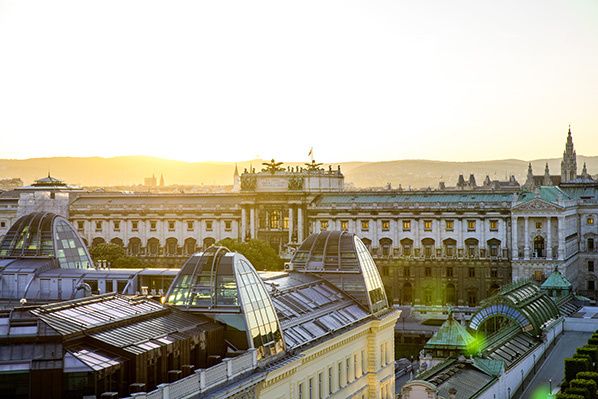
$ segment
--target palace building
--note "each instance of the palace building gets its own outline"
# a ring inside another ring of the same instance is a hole
[[[456,187],[441,187],[437,190],[402,190],[366,191],[346,190],[340,167],[326,167],[313,161],[302,167],[287,167],[273,160],[258,171],[252,167],[234,175],[234,191],[226,193],[182,194],[87,192],[55,185],[45,189],[4,192],[0,197],[0,235],[4,235],[19,215],[39,210],[62,215],[72,223],[87,245],[110,242],[123,246],[129,255],[139,257],[151,264],[166,267],[180,266],[188,256],[225,238],[241,240],[258,239],[266,241],[286,259],[290,258],[309,234],[335,230],[347,231],[359,237],[373,257],[381,274],[389,301],[402,304],[474,306],[510,281],[531,277],[541,283],[557,265],[579,292],[591,298],[597,298],[598,279],[594,270],[598,257],[598,182],[592,179],[585,166],[579,175],[571,130],[567,135],[560,176],[551,175],[549,170],[537,177],[530,169],[526,183],[520,186],[514,177],[505,182],[486,179],[478,186],[474,176],[459,181]]]

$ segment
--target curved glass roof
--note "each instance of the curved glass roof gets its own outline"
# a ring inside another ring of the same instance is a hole
[[[76,231],[64,217],[48,212],[35,212],[19,218],[11,227],[0,244],[0,258],[53,258],[57,260],[60,268],[77,269],[93,269],[93,264],[87,249]]]
[[[543,292],[535,285],[530,282],[525,281],[521,282],[517,282],[505,287],[496,295],[484,301],[484,306],[472,316],[469,327],[474,330],[479,329],[482,324],[493,317],[498,316],[506,317],[516,322],[524,332],[532,332],[537,335],[542,334],[542,328],[550,321],[556,319],[560,316],[559,311],[554,302]]]
[[[389,307],[382,280],[372,257],[363,242],[355,235],[347,232],[335,231],[324,231],[309,236],[302,244],[291,261],[294,270],[302,272],[311,272],[328,281],[355,298],[373,314]]]
[[[184,265],[172,284],[166,298],[167,303],[189,310],[196,310],[205,314],[209,314],[215,319],[227,325],[227,340],[234,346],[240,349],[255,348],[259,360],[284,352],[285,348],[281,327],[269,294],[253,266],[243,255],[232,252],[225,248],[214,246],[203,252],[193,255]]]

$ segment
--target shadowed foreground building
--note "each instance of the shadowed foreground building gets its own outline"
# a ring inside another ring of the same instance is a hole
[[[20,398],[78,398],[88,394],[93,397],[182,398],[309,398],[324,397],[347,398],[391,398],[394,391],[394,326],[400,313],[389,307],[380,276],[366,247],[355,235],[344,232],[325,232],[309,236],[286,271],[258,273],[244,256],[221,247],[212,247],[189,258],[180,270],[161,304],[145,297],[111,293],[96,295],[82,284],[96,272],[110,276],[111,270],[95,270],[83,247],[78,249],[79,238],[68,222],[56,215],[41,213],[23,218],[0,245],[3,256],[2,283],[16,282],[14,286],[3,288],[4,310],[0,317],[0,396]],[[60,244],[77,254],[77,262],[61,259]],[[35,264],[23,278],[23,288],[18,284],[20,272],[30,263]],[[49,272],[48,291],[38,292]],[[39,239],[47,250],[38,252],[34,243]],[[31,235],[31,226],[47,226]],[[59,226],[65,230],[66,237],[58,236]],[[36,249],[28,257],[22,252]]]

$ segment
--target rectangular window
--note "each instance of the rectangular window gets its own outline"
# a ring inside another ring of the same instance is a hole
[[[327,230],[328,228],[329,223],[328,220],[321,220],[320,223],[320,229],[323,230]]]
[[[365,350],[362,350],[361,353],[361,375],[365,374],[367,370],[366,363],[366,354]]]
[[[403,220],[402,223],[402,230],[405,231],[410,231],[411,229],[411,220]]]
[[[356,379],[361,376],[360,375],[358,371],[358,355],[356,354],[354,354],[353,359],[353,374],[355,379]]]
[[[536,222],[535,225],[536,225],[536,229],[542,229],[542,222]]]
[[[424,231],[432,231],[432,220],[424,220]]]
[[[498,231],[498,221],[496,220],[490,220],[489,225],[490,231]]]
[[[588,261],[588,272],[594,272],[594,261]]]
[[[119,230],[120,232],[120,221],[113,221],[113,227],[114,231],[118,232]]]
[[[382,220],[382,231],[389,231],[390,229],[390,221],[388,220]]]
[[[192,221],[187,221],[187,231],[193,231],[194,227],[194,222]]]
[[[324,397],[324,384],[323,377],[324,379],[323,372],[319,372],[321,373],[318,373],[318,399],[323,399]]]
[[[446,272],[447,277],[453,277],[453,267],[447,267]]]
[[[334,392],[333,385],[333,369],[331,365],[328,369],[328,395],[332,394]]]
[[[588,290],[592,290],[591,291],[595,290],[595,282],[592,280],[588,280],[587,283]]]
[[[95,231],[97,232],[101,232],[102,230],[102,222],[100,221],[96,221],[95,224]]]
[[[467,223],[467,230],[470,232],[472,232],[476,230],[476,221],[474,220],[468,220]]]
[[[452,232],[454,229],[454,221],[452,220],[446,220],[446,231],[448,232]]]
[[[84,221],[77,221],[77,226],[79,230],[83,230],[84,228]],[[1,227],[5,227],[5,222],[2,222],[2,223]]]
[[[150,221],[150,231],[156,231],[157,227],[157,222],[155,221]]]
[[[410,275],[410,268],[409,266],[405,266],[404,269],[404,275],[405,277],[409,277]]]
[[[432,271],[431,267],[425,267],[425,277],[431,277],[432,275]]]
[[[491,277],[494,278],[498,278],[498,270],[496,268],[492,268],[491,271]]]
[[[347,231],[348,229],[348,221],[346,220],[341,220],[341,230],[343,231]]]
[[[361,223],[361,230],[364,231],[369,231],[369,221],[367,220],[362,220]]]
[[[232,229],[232,222],[230,220],[226,220],[225,223],[225,231],[231,231]]]
[[[304,385],[303,383],[299,383],[298,386],[298,398],[300,399],[304,399]]]
[[[344,386],[345,385],[343,379],[342,372],[343,368],[342,366],[342,362],[339,362],[337,366],[338,370],[338,382],[339,388]]]
[[[133,221],[131,222],[132,226],[132,231],[138,231],[138,221]]]
[[[289,227],[289,219],[288,215],[283,217],[283,229],[287,229],[288,231]]]
[[[314,399],[314,394],[313,396],[314,390],[314,382],[313,378],[309,378],[308,383],[309,388],[308,397],[310,399]]]
[[[345,360],[345,374],[347,382],[348,384],[350,380],[350,360],[351,359],[347,358]]]
[[[475,268],[473,267],[469,267],[468,270],[468,275],[470,278],[474,278],[475,276]]]
[[[206,227],[206,231],[212,231],[213,227],[213,222],[211,220],[207,220],[205,223]]]
[[[175,231],[175,221],[168,221],[168,230],[171,231]]]

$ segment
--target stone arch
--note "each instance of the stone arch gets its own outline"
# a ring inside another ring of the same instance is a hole
[[[153,237],[147,240],[146,251],[147,255],[152,256],[158,256],[160,253],[160,242],[158,238]]]
[[[495,257],[499,256],[500,252],[501,241],[495,238],[493,238],[488,240],[487,241],[486,243],[489,250],[489,253],[490,257]]]
[[[448,239],[443,240],[443,247],[445,255],[449,257],[453,257],[456,255],[457,241],[451,238],[446,238]]]
[[[412,255],[413,251],[413,240],[409,238],[404,238],[400,240],[400,244],[402,253],[404,256],[408,256]]]
[[[169,256],[173,256],[178,254],[178,241],[175,237],[170,237],[166,239],[165,246],[165,255]]]
[[[391,253],[393,240],[389,238],[385,237],[379,240],[379,244],[382,251],[382,255],[385,256],[389,256]]]
[[[141,240],[137,237],[133,237],[129,239],[129,241],[127,247],[128,254],[131,256],[137,256],[141,254],[141,250],[142,246]]]
[[[122,239],[117,237],[110,239],[110,243],[117,245],[121,247],[124,247],[124,243]]]
[[[435,244],[435,240],[431,238],[428,237],[421,240],[421,242],[423,249],[424,257],[429,258],[433,256],[434,256]]]
[[[188,238],[184,240],[184,251],[185,255],[190,255],[196,252],[197,246],[197,240],[191,237]]]
[[[466,249],[466,253],[468,257],[474,257],[478,255],[479,253],[479,242],[480,241],[475,238],[467,238],[464,242]]]
[[[207,237],[203,239],[203,248],[204,250],[208,248],[216,243],[216,240],[213,238],[211,237]]]

